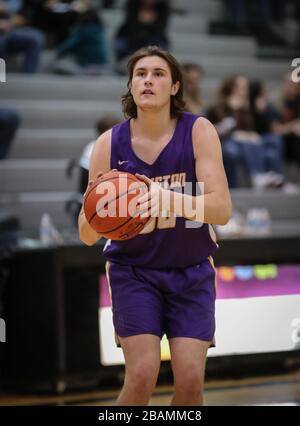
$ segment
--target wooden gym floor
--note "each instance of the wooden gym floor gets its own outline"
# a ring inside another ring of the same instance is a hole
[[[204,401],[205,405],[213,406],[220,405],[300,405],[300,370],[298,370],[287,374],[246,378],[230,380],[213,380],[206,382],[204,397]],[[69,405],[92,406],[113,406],[120,389],[116,390],[99,390],[80,392],[72,392],[61,395],[34,395],[0,394],[0,405]],[[158,386],[155,390],[149,405],[164,406],[169,405],[172,397],[172,386]]]

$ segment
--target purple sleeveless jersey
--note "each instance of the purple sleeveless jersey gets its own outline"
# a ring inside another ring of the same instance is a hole
[[[215,252],[218,246],[215,241],[214,231],[210,225],[204,224],[200,227],[187,227],[192,224],[181,216],[174,218],[152,218],[149,223],[139,235],[130,240],[124,241],[114,241],[108,240],[103,251],[103,256],[108,260],[119,264],[141,266],[148,268],[183,268],[200,263]],[[197,116],[190,113],[184,113],[177,123],[175,131],[171,140],[164,148],[152,165],[145,162],[136,155],[132,148],[130,130],[130,120],[125,121],[113,127],[112,132],[111,159],[111,167],[116,169],[134,174],[138,173],[143,174],[156,181],[161,182],[171,189],[188,186],[186,182],[192,182],[194,189],[189,193],[196,194],[197,180],[195,170],[195,163],[192,140],[192,128]]]

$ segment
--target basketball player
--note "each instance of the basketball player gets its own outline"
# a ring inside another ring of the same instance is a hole
[[[231,200],[223,165],[220,143],[214,127],[208,120],[184,112],[182,78],[180,67],[174,56],[153,46],[135,52],[128,62],[129,80],[127,94],[122,97],[123,109],[129,120],[122,122],[100,136],[93,150],[89,172],[90,184],[98,176],[112,169],[134,173],[148,184],[150,191],[140,198],[140,212],[147,215],[153,205],[159,212],[159,217],[151,217],[141,234],[128,241],[108,241],[102,254],[107,260],[107,269],[112,297],[113,319],[116,335],[124,353],[126,369],[124,385],[116,405],[144,405],[148,403],[157,381],[160,365],[160,341],[165,332],[169,341],[174,382],[172,405],[202,405],[202,397],[207,350],[213,341],[215,329],[215,272],[211,256],[217,247],[212,228],[209,224],[226,224],[231,214]],[[88,245],[94,244],[101,236],[90,227],[82,210],[79,216],[79,230],[81,240]],[[183,213],[182,205],[187,201],[192,201],[194,207],[201,198],[204,203],[203,226],[193,221],[200,215]],[[171,189],[185,186],[187,182],[204,182],[204,195],[182,193]],[[169,218],[162,214],[165,207],[163,202],[165,194],[170,195]]]

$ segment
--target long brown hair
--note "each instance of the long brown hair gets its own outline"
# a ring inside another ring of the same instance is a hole
[[[249,108],[248,105],[246,105],[236,110],[229,106],[228,100],[235,88],[236,83],[238,78],[240,77],[244,78],[244,76],[239,74],[231,76],[227,78],[222,82],[217,94],[216,103],[214,109],[214,113],[216,116],[216,121],[220,121],[227,116],[231,116],[235,118],[236,122],[235,130],[243,130],[250,131],[254,130],[254,124],[253,117]]]
[[[235,74],[230,76],[223,80],[217,94],[218,100],[219,101],[226,102],[227,100],[231,95],[234,90],[237,80],[240,76],[239,74]]]
[[[171,96],[171,104],[170,113],[172,118],[180,118],[184,111],[183,88],[183,81],[181,67],[177,60],[168,52],[156,46],[147,46],[149,47],[142,48],[136,51],[129,59],[127,66],[129,78],[127,84],[128,92],[121,97],[122,106],[125,117],[132,118],[137,118],[137,108],[130,90],[130,87],[133,75],[135,65],[141,58],[152,56],[158,56],[166,61],[171,71],[172,83],[174,84],[178,81],[180,84],[178,92],[173,96]]]

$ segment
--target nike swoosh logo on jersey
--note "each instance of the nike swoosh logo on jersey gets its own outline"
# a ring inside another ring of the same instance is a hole
[[[123,165],[121,164],[127,163],[130,161],[128,160],[122,160],[124,161],[119,160],[118,163],[118,165]]]

